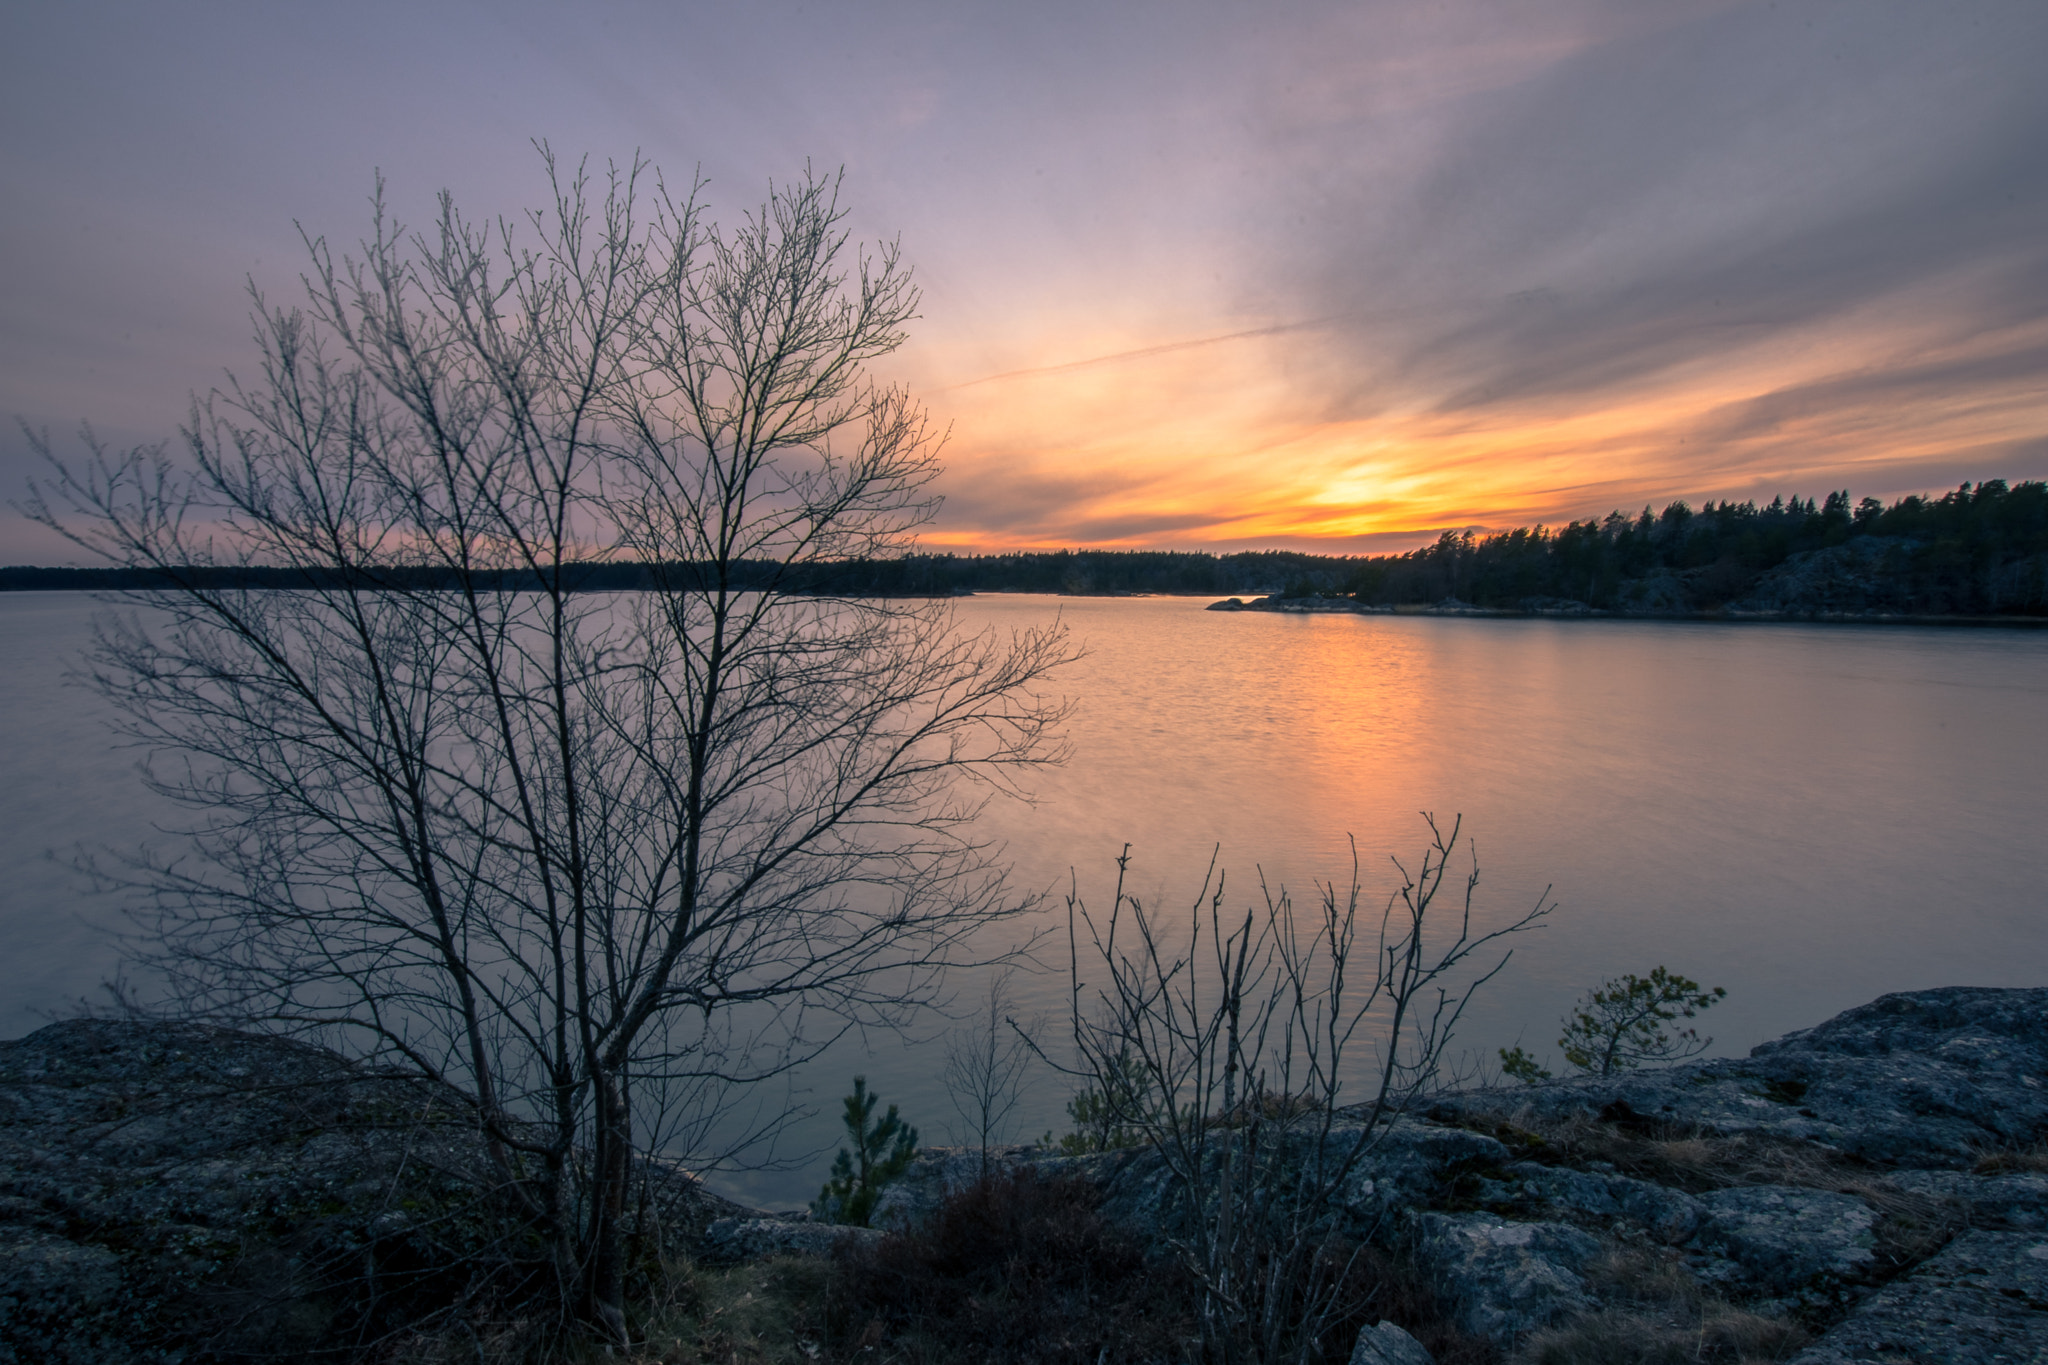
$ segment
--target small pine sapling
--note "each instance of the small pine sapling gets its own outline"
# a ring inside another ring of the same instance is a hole
[[[879,1121],[872,1117],[880,1097],[867,1090],[864,1076],[855,1076],[853,1092],[845,1097],[843,1121],[853,1145],[838,1152],[829,1180],[812,1206],[813,1214],[826,1222],[863,1227],[868,1226],[885,1188],[904,1174],[916,1154],[918,1131],[900,1120],[897,1107],[892,1103]]]
[[[1725,987],[1703,990],[1698,983],[1659,966],[1646,977],[1625,974],[1590,992],[1562,1022],[1564,1031],[1558,1041],[1567,1063],[1583,1074],[1606,1076],[1647,1063],[1668,1063],[1697,1055],[1711,1045],[1712,1037],[1702,1038],[1694,1027],[1671,1030],[1667,1026],[1679,1019],[1691,1019],[1726,996]],[[1519,1046],[1499,1051],[1503,1073],[1530,1085],[1552,1076]]]
[[[1075,1128],[1058,1142],[1064,1155],[1098,1153],[1144,1144],[1148,1125],[1161,1111],[1148,1076],[1135,1058],[1125,1051],[1102,1067],[1101,1086],[1085,1085],[1067,1104],[1066,1111]]]
[[[1553,1074],[1542,1066],[1518,1044],[1512,1048],[1499,1049],[1501,1068],[1505,1076],[1532,1085],[1551,1078]]]

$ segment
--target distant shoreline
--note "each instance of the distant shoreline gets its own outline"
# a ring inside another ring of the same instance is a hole
[[[1453,599],[1434,603],[1369,604],[1343,597],[1233,596],[1217,600],[1213,592],[1049,589],[1040,587],[985,587],[975,590],[881,591],[820,587],[798,594],[882,600],[937,599],[1008,596],[1040,596],[1074,600],[1209,599],[1208,611],[1310,616],[1429,617],[1459,619],[1641,621],[1759,625],[1801,624],[2048,629],[2048,615],[1806,610],[1611,610],[1568,601],[1525,607],[1487,607]],[[131,570],[52,568],[12,566],[0,569],[0,594],[153,592],[174,590],[177,585]],[[302,590],[335,585],[285,581],[278,571],[239,574],[215,571],[205,575],[207,589]],[[570,591],[636,592],[653,590],[646,583],[577,583]],[[493,590],[530,590],[538,584],[493,584]],[[411,590],[430,590],[435,585],[405,584]]]
[[[1579,602],[1528,608],[1483,607],[1459,601],[1390,605],[1368,605],[1345,598],[1283,598],[1267,596],[1249,600],[1233,597],[1211,603],[1209,611],[1301,615],[1378,616],[1625,621],[1655,621],[1739,624],[1833,624],[2001,627],[2032,629],[2048,627],[2048,615],[1943,614],[1828,611],[1617,611],[1593,608]]]
[[[1332,610],[1468,616],[2004,625],[2048,621],[2048,482],[1992,479],[1934,496],[1852,502],[1847,491],[1759,504],[1709,501],[1696,511],[1681,499],[1663,509],[1490,534],[1444,531],[1434,543],[1406,553],[1357,556],[1282,550],[1233,551],[1070,549],[968,553],[916,551],[875,558],[705,563],[598,558],[554,564],[481,567],[458,563],[234,564],[88,568],[0,567],[0,591],[237,590],[559,592],[758,590],[854,599],[937,599],[1003,592],[1082,597],[1162,596],[1236,599],[1245,610]]]

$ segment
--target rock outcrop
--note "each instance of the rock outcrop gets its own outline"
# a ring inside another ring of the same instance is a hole
[[[1390,1321],[1382,1321],[1375,1326],[1362,1329],[1347,1365],[1435,1365],[1432,1356],[1412,1335]]]
[[[343,1324],[373,1334],[425,1300],[450,1301],[465,1285],[447,1280],[500,1226],[482,1215],[491,1179],[482,1147],[451,1096],[415,1081],[378,1075],[319,1048],[290,1040],[189,1025],[82,1020],[56,1024],[0,1045],[0,1365],[22,1362],[172,1362],[209,1349],[290,1356]],[[682,1227],[737,1210],[674,1172],[666,1210]]]
[[[1289,614],[1386,614],[1393,609],[1362,604],[1349,597],[1320,595],[1297,597],[1270,595],[1247,599],[1232,597],[1211,604],[1206,610],[1233,612],[1238,611],[1271,612]]]
[[[1701,1286],[1763,1311],[1794,1314],[1824,1331],[1801,1362],[2048,1359],[2048,1173],[2048,995],[2048,991],[1953,988],[1888,996],[1755,1049],[1749,1057],[1442,1098],[1430,1111],[1437,1122],[1481,1127],[1530,1154],[1480,1179],[1472,1197],[1484,1207],[1525,1219],[1559,1219],[1621,1245],[1672,1247]],[[1481,1275],[1453,1292],[1479,1305],[1500,1292]],[[1641,1166],[1633,1176],[1586,1156],[1594,1150]]]
[[[2048,1268],[2048,991],[1956,988],[1891,995],[1757,1048],[1747,1057],[1448,1096],[1386,1131],[1344,1194],[1351,1231],[1398,1244],[1434,1278],[1462,1326],[1507,1348],[1625,1303],[1629,1290],[1594,1272],[1630,1257],[1748,1312],[1797,1320],[1820,1334],[1805,1361],[2048,1359],[2048,1295],[2035,1288]],[[1017,1148],[1002,1159],[1083,1170],[1108,1187],[1107,1209],[1134,1226],[1171,1231],[1176,1214],[1162,1163],[1143,1150],[1065,1159]],[[899,1211],[913,1217],[947,1183],[941,1159],[900,1196]]]
[[[2021,1365],[2048,1358],[2048,1245],[2039,1236],[1984,1230],[1967,1231],[1908,1275],[1886,1287],[1808,1349],[1793,1358],[1792,1365],[1876,1365],[1908,1360],[1916,1365]]]
[[[1956,989],[1892,995],[1733,1058],[1575,1081],[1452,1094],[1384,1131],[1331,1212],[1350,1233],[1395,1248],[1430,1278],[1461,1327],[1512,1353],[1632,1310],[1646,1275],[1757,1322],[1796,1320],[1813,1336],[1800,1365],[2048,1359],[2048,990]],[[80,1021],[0,1044],[0,1361],[170,1362],[231,1321],[241,1346],[286,1352],[359,1304],[337,1304],[330,1276],[338,1263],[423,1293],[453,1291],[418,1273],[470,1237],[483,1160],[448,1097],[296,1043],[197,1027]],[[1077,1157],[1009,1147],[995,1161],[1083,1173],[1104,1187],[1106,1213],[1156,1236],[1171,1237],[1180,1214],[1165,1164],[1142,1148]],[[695,1254],[728,1259],[829,1250],[854,1232],[728,1206],[676,1177]],[[889,1195],[881,1218],[908,1223],[983,1170],[982,1153],[929,1153]],[[1423,1349],[1391,1322],[1361,1334],[1354,1361],[1419,1365]]]
[[[1640,1132],[1679,1128],[1813,1145],[1895,1170],[1962,1169],[1988,1151],[2034,1144],[2048,1131],[2048,989],[1951,988],[1885,996],[1822,1024],[1758,1046],[1749,1057],[1616,1074],[1612,1077],[1446,1097],[1431,1112],[1440,1121],[1499,1113],[1505,1105],[1540,1120],[1582,1119]]]
[[[1598,1307],[1582,1274],[1601,1253],[1601,1243],[1585,1232],[1563,1223],[1510,1221],[1482,1213],[1450,1214],[1423,1211],[1409,1221],[1417,1261],[1452,1290],[1459,1324],[1473,1334],[1504,1343]]]
[[[885,1235],[877,1229],[833,1225],[789,1217],[759,1216],[729,1216],[711,1220],[696,1251],[707,1260],[737,1262],[781,1255],[828,1256],[845,1241],[870,1242]]]

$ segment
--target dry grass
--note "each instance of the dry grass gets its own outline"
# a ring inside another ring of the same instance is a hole
[[[1786,1359],[1806,1344],[1810,1336],[1796,1321],[1749,1312],[1703,1290],[1673,1253],[1638,1249],[1615,1250],[1588,1269],[1588,1284],[1610,1307],[1567,1324],[1533,1334],[1515,1355],[1516,1365],[1730,1365]]]
[[[1745,1365],[1786,1360],[1810,1340],[1802,1327],[1785,1320],[1765,1317],[1722,1304],[1692,1320],[1678,1320],[1638,1310],[1605,1310],[1564,1327],[1534,1334],[1517,1358],[1524,1365]]]
[[[1972,1165],[1973,1173],[1984,1176],[2011,1174],[2048,1172],[2048,1144],[2038,1143],[2024,1147],[1987,1151],[1981,1154]]]
[[[1903,1192],[1889,1182],[1884,1170],[1814,1144],[1743,1134],[1720,1135],[1680,1131],[1630,1115],[1607,1119],[1544,1119],[1524,1110],[1476,1126],[1499,1138],[1520,1156],[1545,1163],[1581,1167],[1602,1163],[1619,1173],[1696,1194],[1744,1186],[1781,1185],[1847,1194],[1862,1199],[1874,1211],[1877,1261],[1869,1280],[1881,1284],[1933,1255],[1967,1225],[1967,1213],[1958,1202]],[[1978,1162],[1978,1172],[2048,1168],[2048,1146],[1991,1154]]]
[[[1682,1131],[1642,1120],[1546,1119],[1524,1109],[1470,1125],[1500,1139],[1517,1155],[1545,1163],[1581,1167],[1604,1162],[1620,1173],[1693,1193],[1745,1185],[1779,1184],[1830,1189],[1851,1173],[1868,1178],[1868,1168],[1811,1144],[1776,1140],[1748,1134],[1716,1135]]]
[[[643,1330],[643,1342],[631,1365],[807,1365],[819,1361],[828,1330],[824,1312],[833,1270],[829,1263],[815,1258],[779,1257],[724,1269],[684,1269],[678,1280],[682,1290],[669,1311],[651,1314]]]
[[[617,1351],[573,1330],[515,1318],[450,1322],[394,1340],[377,1358],[407,1365],[818,1365],[825,1332],[823,1312],[832,1272],[830,1262],[783,1256],[726,1268],[671,1264],[642,1284],[655,1295],[632,1305],[631,1325],[636,1344],[628,1351]]]
[[[1968,1210],[1958,1201],[1904,1192],[1880,1177],[1843,1180],[1827,1188],[1862,1198],[1878,1216],[1873,1229],[1878,1266],[1874,1280],[1888,1280],[1934,1255],[1969,1224]]]
[[[1089,1301],[1069,1295],[1054,1303],[1029,1291],[1031,1253],[984,1262],[947,1268],[948,1256],[964,1249],[957,1238],[903,1239],[893,1257],[779,1258],[730,1267],[669,1266],[660,1300],[636,1315],[637,1345],[629,1352],[611,1352],[585,1339],[543,1343],[530,1324],[508,1322],[480,1330],[456,1327],[398,1342],[387,1359],[444,1365],[749,1365],[957,1365],[1009,1362],[1177,1361],[1194,1358],[1193,1324],[1183,1292],[1161,1284],[1162,1266],[1140,1265],[1145,1282]],[[1606,1311],[1532,1336],[1513,1357],[1513,1365],[1750,1365],[1786,1359],[1809,1339],[1797,1324],[1744,1311],[1703,1291],[1670,1252],[1619,1249],[1588,1269],[1589,1284],[1610,1306]],[[1380,1251],[1368,1250],[1356,1262],[1363,1295],[1357,1325],[1389,1317],[1416,1336],[1440,1365],[1503,1365],[1499,1349],[1456,1328],[1425,1279]],[[876,1295],[878,1271],[898,1281]],[[1019,1275],[1025,1286],[1000,1285],[1006,1274]],[[1116,1267],[1091,1257],[1095,1274]]]
[[[572,1365],[1000,1365],[1161,1361],[1189,1359],[1198,1332],[1194,1286],[1099,1219],[1096,1193],[1083,1184],[1020,1175],[957,1194],[920,1230],[829,1261],[791,1257],[728,1268],[680,1265],[654,1268],[640,1281],[634,1352],[615,1355],[514,1320],[414,1336],[393,1359],[515,1365],[542,1359]],[[1879,1261],[1873,1281],[1887,1280],[1940,1249],[1965,1223],[1957,1204],[1900,1191],[1879,1170],[1810,1144],[1674,1131],[1642,1121],[1542,1121],[1525,1112],[1476,1125],[1502,1139],[1518,1157],[1581,1168],[1602,1162],[1617,1172],[1693,1192],[1766,1184],[1829,1190],[1862,1198],[1875,1211]],[[1513,1365],[1751,1365],[1788,1358],[1809,1338],[1800,1322],[1750,1312],[1702,1288],[1674,1251],[1617,1247],[1588,1271],[1589,1286],[1607,1307],[1580,1320],[1532,1335],[1512,1356]],[[1384,1251],[1363,1247],[1350,1265],[1351,1310],[1331,1340],[1385,1317],[1414,1333],[1441,1365],[1500,1365],[1498,1349],[1458,1330],[1427,1280]],[[2048,1146],[1985,1154],[1979,1174],[2048,1170]]]

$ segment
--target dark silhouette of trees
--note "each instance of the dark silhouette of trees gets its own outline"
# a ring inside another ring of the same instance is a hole
[[[932,512],[938,445],[909,396],[865,378],[865,365],[899,345],[918,298],[894,246],[850,247],[835,179],[804,175],[728,231],[637,161],[595,186],[546,157],[549,201],[520,221],[472,222],[446,198],[427,232],[408,235],[382,209],[355,257],[310,238],[306,302],[278,308],[256,295],[258,373],[198,404],[177,448],[94,449],[32,494],[31,511],[149,589],[103,626],[90,667],[153,759],[151,782],[192,809],[195,856],[134,865],[155,958],[195,1014],[317,1034],[465,1095],[509,1203],[536,1233],[568,1310],[621,1340],[631,1183],[642,1153],[702,1156],[725,1087],[775,1074],[838,1036],[803,1015],[822,1006],[844,1027],[899,1023],[980,928],[1022,909],[968,825],[981,799],[1056,754],[1061,707],[1039,684],[1070,653],[1061,632],[962,637],[944,604],[819,593],[819,566],[889,563]]]
[[[1683,610],[1710,611],[1740,600],[1768,572],[1801,555],[1863,541],[1884,553],[1861,566],[1882,609],[1925,615],[2048,614],[2048,484],[1991,480],[1933,499],[1906,497],[1888,507],[1838,490],[1822,500],[1780,497],[1767,505],[1710,501],[1697,510],[1683,500],[1655,509],[1487,535],[1446,531],[1433,544],[1403,555],[1336,557],[1277,551],[1219,556],[1182,552],[1067,551],[976,556],[932,556],[814,566],[811,579],[819,590],[897,595],[975,592],[1257,594],[1293,597],[1341,593],[1374,605],[1429,604],[1452,598],[1495,609],[1574,602],[1602,610],[1629,609],[1631,586],[1667,577]]]
[[[1713,610],[1754,589],[1764,573],[1800,555],[1864,541],[1884,554],[1865,570],[1883,609],[1916,614],[2048,614],[2048,484],[1992,480],[1933,499],[1906,497],[1886,508],[1869,497],[1852,507],[1848,491],[1831,492],[1823,501],[1778,498],[1768,505],[1710,501],[1696,511],[1682,500],[1631,517],[1619,512],[1553,529],[1540,526],[1486,536],[1446,532],[1433,544],[1408,554],[1355,560],[1343,587],[1370,604],[1430,603],[1451,597],[1489,608],[1576,601],[1601,610],[1628,606],[1627,585],[1667,574],[1687,610]]]
[[[1990,480],[1934,498],[1906,497],[1889,506],[1839,490],[1822,501],[1781,497],[1766,505],[1710,501],[1697,511],[1681,500],[1662,509],[1484,535],[1446,531],[1431,545],[1406,554],[1350,558],[1275,551],[1213,555],[1195,552],[1070,550],[970,556],[912,554],[815,560],[796,565],[734,561],[724,569],[734,583],[775,582],[788,591],[844,596],[913,598],[996,591],[1098,595],[1134,594],[1352,596],[1371,605],[1431,604],[1450,598],[1497,609],[1576,602],[1601,610],[1630,609],[1633,592],[1652,579],[1667,582],[1678,610],[1711,611],[1739,601],[1768,573],[1800,555],[1861,543],[1876,553],[1855,566],[1868,585],[1866,607],[1914,615],[2043,615],[2048,606],[2048,485]],[[0,588],[137,588],[165,582],[146,569],[99,570],[0,568]],[[560,582],[572,591],[645,590],[658,566],[616,560],[563,566]],[[194,581],[286,588],[305,585],[307,570],[187,565],[183,574]],[[411,586],[454,583],[435,565],[409,568]],[[491,581],[500,589],[535,585],[527,571],[510,568]]]

